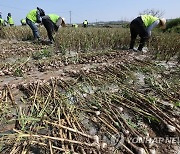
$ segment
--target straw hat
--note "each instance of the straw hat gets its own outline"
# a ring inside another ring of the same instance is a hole
[[[65,22],[65,18],[63,17],[61,18],[62,20],[61,26],[64,27],[66,26]]]
[[[65,18],[63,17],[62,18],[62,19],[65,23]]]
[[[166,19],[165,18],[161,18],[160,21],[161,22],[160,25],[162,29],[165,29],[166,27]]]

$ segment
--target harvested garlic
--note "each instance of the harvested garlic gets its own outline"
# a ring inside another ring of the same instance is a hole
[[[107,143],[103,143],[105,142],[101,143],[101,149],[103,149],[107,148]]]
[[[139,154],[147,154],[143,148],[139,148],[138,153]]]
[[[95,141],[95,143],[99,143],[99,137],[96,135],[93,137]]]
[[[167,125],[168,131],[169,132],[175,132],[176,130],[176,128],[175,127],[171,125]]]
[[[96,116],[99,116],[100,115],[100,111],[95,111]]]

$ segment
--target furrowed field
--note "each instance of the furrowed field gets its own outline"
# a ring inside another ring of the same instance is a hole
[[[82,28],[74,28],[70,27],[62,28],[54,35],[55,43],[52,45],[47,45],[46,41],[40,43],[31,41],[33,36],[29,26],[19,26],[15,27],[3,27],[0,31],[0,153],[23,154],[54,154],[59,153],[68,154],[72,153],[85,154],[98,154],[102,153],[113,154],[165,154],[178,153],[180,150],[180,142],[180,33],[152,31],[152,36],[147,45],[146,51],[140,53],[129,51],[130,33],[128,28],[98,28],[94,27]],[[40,26],[40,33],[43,39],[47,38],[46,30]]]

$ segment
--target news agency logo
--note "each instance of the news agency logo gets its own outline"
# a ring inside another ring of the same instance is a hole
[[[173,144],[180,145],[180,137],[156,137],[152,138],[148,137],[129,137],[127,138],[123,136],[125,135],[120,134],[122,135],[117,134],[115,135],[113,135],[110,140],[111,140],[111,144],[112,144],[116,147],[121,146],[119,145],[124,144],[125,140],[129,143],[133,143],[136,144],[140,143],[147,144],[157,144],[161,143],[166,144]]]
[[[171,144],[176,144],[180,145],[180,137],[157,137],[151,138],[147,137],[149,138],[145,137],[129,137],[128,140],[128,142],[135,143],[145,143],[143,144],[148,143],[153,143],[160,144],[158,143]]]

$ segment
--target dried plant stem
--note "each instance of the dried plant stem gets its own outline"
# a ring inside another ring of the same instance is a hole
[[[34,109],[34,105],[37,109],[37,107],[35,103],[37,96],[39,88],[40,82],[38,80],[37,85],[37,87],[36,88],[34,98],[33,103],[32,107],[33,106],[32,111],[32,113]]]
[[[73,144],[70,144],[71,148],[71,151],[74,152],[74,149]],[[72,140],[72,136],[70,131],[69,134],[69,139]]]
[[[119,132],[115,127],[110,125],[103,119],[99,117],[96,117],[110,129],[114,132],[118,134]]]
[[[171,125],[175,125],[178,129],[178,130],[180,134],[180,126],[178,124],[171,120],[171,118],[166,115],[168,114],[166,114],[160,110],[160,109],[155,106],[151,106],[157,111],[158,109],[158,112],[162,114],[165,118]]]
[[[75,121],[75,123],[73,123],[72,124],[74,129],[77,129],[75,125],[75,124],[76,123],[78,127],[81,132],[84,133],[84,131],[81,126],[74,114],[71,114],[71,115]]]
[[[17,145],[19,144],[15,143],[13,146],[12,150],[11,150],[10,154],[16,154],[20,148],[21,147]]]
[[[92,139],[94,139],[94,137],[90,135],[84,133],[74,129],[64,126],[60,124],[53,123],[46,121],[44,121],[45,123],[53,125],[57,127],[59,127],[72,132],[77,133],[85,137]]]
[[[71,123],[68,116],[67,115],[63,107],[62,110],[62,111],[69,126],[71,126]]]
[[[48,148],[48,145],[47,144],[36,141],[31,141],[31,144],[38,144],[43,146],[47,146]],[[52,145],[52,148],[55,149],[56,149],[63,152],[71,152],[64,149],[65,148],[60,148]]]
[[[135,153],[131,151],[128,147],[123,144],[121,144],[124,149],[130,154],[134,154]]]
[[[13,106],[17,105],[16,104],[12,93],[10,86],[9,88],[9,85],[6,85],[7,90],[11,101]]]
[[[50,139],[49,141],[50,153],[53,154],[52,143]]]
[[[54,137],[43,135],[28,134],[26,134],[22,132],[15,129],[12,129],[16,132],[20,134],[17,136],[22,137],[27,137],[32,138],[33,137],[43,139],[44,138],[45,139],[49,139],[58,141],[62,141],[67,142],[73,144],[77,144],[82,146],[85,145],[83,146],[94,147],[95,148],[99,146],[99,145],[92,143],[92,144],[84,142],[77,141],[63,138],[55,137]]]

